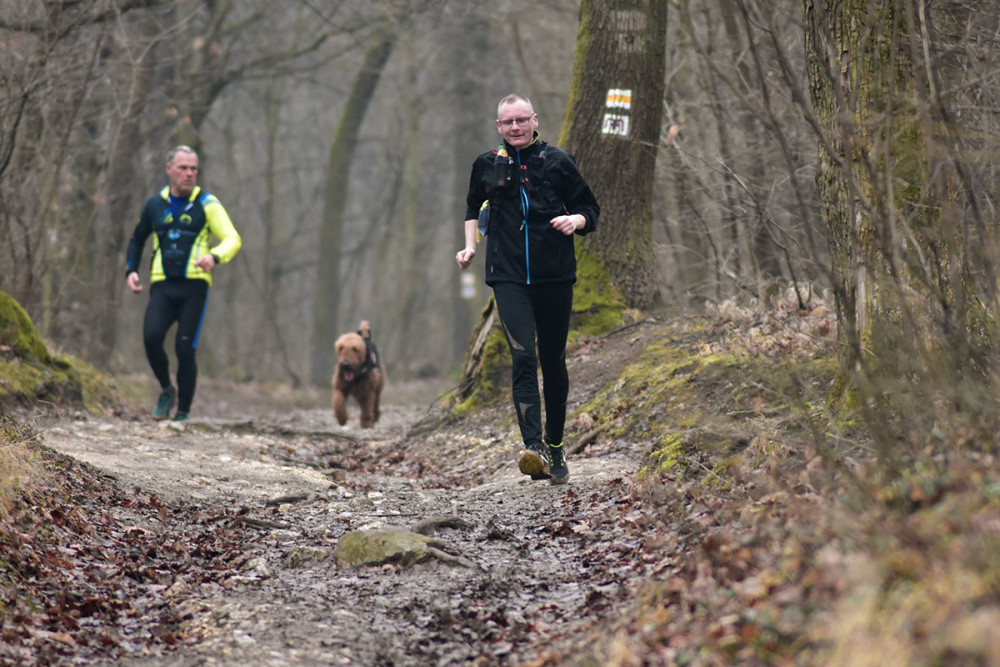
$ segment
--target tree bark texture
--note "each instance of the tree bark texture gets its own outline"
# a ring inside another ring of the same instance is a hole
[[[903,29],[899,2],[871,3],[866,0],[835,2],[828,0],[806,0],[804,7],[809,78],[813,103],[824,134],[817,180],[831,246],[833,288],[838,309],[843,368],[851,370],[862,361],[864,347],[870,342],[873,323],[878,319],[884,293],[893,273],[886,247],[879,242],[880,224],[894,205],[886,188],[894,170],[890,160],[897,149],[890,123],[892,114],[901,112],[902,96],[909,84],[910,61],[901,46]]]
[[[596,231],[581,244],[585,261],[591,257],[601,264],[630,307],[646,308],[658,300],[654,269],[652,222],[652,189],[663,111],[667,7],[667,0],[585,0],[581,3],[575,67],[559,145],[576,157],[580,170],[593,189],[603,212]],[[578,286],[578,292],[599,287],[588,283],[586,273]]]
[[[896,372],[920,362],[922,372],[931,369],[950,376],[986,359],[969,332],[987,323],[970,321],[989,298],[976,293],[975,275],[987,276],[987,294],[995,294],[996,274],[981,247],[994,248],[990,230],[976,227],[975,195],[967,189],[964,168],[947,139],[956,134],[946,103],[939,94],[937,51],[948,47],[934,27],[927,4],[916,0],[891,0],[887,2],[805,0],[807,55],[812,98],[822,134],[818,186],[831,243],[833,287],[839,315],[842,369],[850,374],[874,359],[883,370],[890,358]]]

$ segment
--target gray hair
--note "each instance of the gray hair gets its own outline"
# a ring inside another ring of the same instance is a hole
[[[185,145],[178,145],[173,148],[167,153],[166,160],[166,164],[173,164],[175,158],[178,153],[184,153],[193,155],[197,158],[198,156],[195,150],[189,146]]]
[[[499,101],[497,108],[497,115],[499,116],[501,108],[505,105],[524,101],[533,111],[533,105],[528,97],[515,93],[511,93]]]

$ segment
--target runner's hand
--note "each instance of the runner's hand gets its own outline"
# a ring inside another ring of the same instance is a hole
[[[456,261],[462,270],[466,269],[470,264],[476,253],[475,248],[467,247],[456,254]]]
[[[140,293],[143,289],[139,275],[137,272],[133,271],[127,275],[127,283],[129,287],[133,293]]]
[[[553,228],[567,236],[572,234],[579,229],[582,229],[586,224],[586,218],[579,214],[566,215],[559,216],[550,220],[550,224]]]
[[[202,270],[210,273],[217,264],[213,255],[210,254],[200,256],[195,263],[195,265]]]

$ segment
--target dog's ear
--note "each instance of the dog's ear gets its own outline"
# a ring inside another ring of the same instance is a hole
[[[362,320],[359,327],[358,333],[362,338],[366,339],[370,339],[370,326],[368,320]]]

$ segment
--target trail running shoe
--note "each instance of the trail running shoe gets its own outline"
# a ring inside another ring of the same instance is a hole
[[[176,400],[176,390],[172,385],[160,392],[156,405],[153,410],[152,415],[155,420],[163,420],[168,418],[170,411]]]
[[[173,421],[177,422],[181,422],[188,421],[189,417],[189,412],[185,411],[178,410],[175,414]]]
[[[542,442],[530,442],[525,444],[525,449],[521,452],[518,464],[520,470],[523,474],[528,475],[534,480],[548,479],[551,475],[548,449]]]
[[[569,471],[564,452],[563,443],[556,445],[549,444],[548,447],[551,465],[550,467],[551,475],[549,482],[553,485],[560,485],[568,483],[569,475]]]

